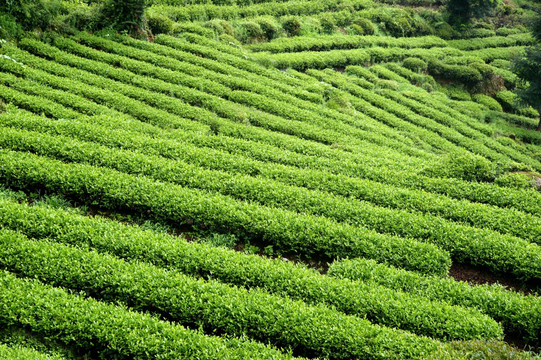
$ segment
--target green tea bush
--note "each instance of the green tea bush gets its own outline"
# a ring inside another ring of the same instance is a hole
[[[152,15],[147,17],[149,27],[153,34],[169,34],[173,32],[174,22],[169,18],[165,16],[157,14]]]
[[[445,301],[451,304],[473,307],[492,317],[503,324],[505,333],[526,340],[528,344],[538,346],[540,340],[538,335],[541,330],[541,299],[534,295],[528,295],[508,289],[498,284],[488,285],[488,284],[473,286],[463,281],[457,281],[450,277],[445,278],[422,275],[383,265],[370,260],[358,258],[332,262],[327,274],[331,277],[381,285],[395,290],[418,295],[431,299]]]
[[[287,34],[290,37],[299,36],[301,33],[301,27],[302,27],[301,23],[299,19],[295,17],[288,17],[283,21],[282,26],[284,30]]]
[[[438,177],[456,178],[468,181],[485,182],[494,180],[495,174],[495,167],[491,162],[480,156],[471,154],[473,155],[449,155],[445,157],[438,163],[424,169],[421,173],[426,175]]]
[[[263,40],[264,35],[263,31],[258,23],[251,21],[247,21],[239,24],[239,30],[236,35],[239,40],[244,43],[255,43],[259,42]]]
[[[508,173],[499,176],[495,179],[494,183],[500,186],[513,188],[518,189],[532,189],[535,184],[531,177],[525,174],[521,173]]]
[[[274,19],[274,18],[269,17],[267,18],[261,18],[256,21],[259,25],[262,31],[264,36],[267,41],[271,41],[272,40],[278,36],[279,27],[276,23]]]
[[[409,57],[403,60],[403,66],[406,68],[416,72],[424,72],[427,68],[427,63],[421,59],[412,57]]]
[[[321,27],[323,32],[327,34],[331,34],[335,31],[336,27],[336,25],[333,18],[332,17],[323,15],[319,19]]]
[[[474,94],[472,97],[473,100],[485,106],[491,110],[496,111],[503,111],[501,105],[493,98],[489,96],[482,94]]]
[[[362,35],[373,35],[375,32],[375,27],[370,20],[369,20],[365,18],[357,18],[352,21],[352,25],[356,25],[362,29]]]
[[[433,354],[426,359],[429,360],[510,360],[534,360],[538,358],[535,354],[521,350],[502,341],[492,340],[473,340],[471,341],[456,341],[444,344]]]

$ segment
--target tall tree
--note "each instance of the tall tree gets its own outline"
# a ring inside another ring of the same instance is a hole
[[[541,131],[541,12],[539,12],[532,23],[532,34],[535,39],[535,43],[532,47],[527,48],[524,55],[514,60],[512,68],[520,80],[520,84],[515,91],[523,105],[527,105],[531,106],[539,112],[540,120],[536,130]]]
[[[486,15],[497,6],[499,0],[448,0],[446,6],[446,10],[449,16],[449,23],[456,25],[468,23],[473,17],[482,17]]]

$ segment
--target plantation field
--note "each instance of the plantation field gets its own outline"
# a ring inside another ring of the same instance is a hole
[[[539,114],[532,108],[516,106],[514,88],[520,84],[509,64],[535,41],[526,28],[510,21],[506,26],[476,27],[460,35],[448,35],[440,28],[441,4],[432,0],[410,1],[332,0],[252,1],[152,0],[146,10],[151,36],[132,36],[111,30],[31,34],[14,41],[0,41],[0,359],[494,359],[533,359],[541,344],[541,132],[535,131]]]

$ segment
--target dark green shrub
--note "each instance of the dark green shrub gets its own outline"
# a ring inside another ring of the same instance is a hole
[[[463,89],[451,86],[447,86],[443,88],[443,92],[450,98],[454,100],[465,101],[471,101],[471,96],[469,92]]]
[[[455,32],[452,26],[446,22],[439,22],[435,24],[434,23],[435,35],[437,36],[447,40],[451,39],[455,36]]]
[[[49,28],[53,23],[54,18],[60,13],[61,8],[61,4],[59,0],[11,0],[0,2],[0,14],[4,14],[10,15],[26,30],[31,30],[38,28],[45,30]],[[11,21],[7,21],[8,25]]]
[[[537,112],[531,107],[526,107],[528,108],[521,107],[518,100],[518,96],[514,93],[510,91],[501,91],[494,94],[495,98],[501,105],[504,111],[518,114],[531,117],[537,117]]]
[[[298,18],[294,17],[289,17],[283,22],[282,26],[284,30],[287,34],[289,37],[298,36],[300,35],[301,29],[301,24]]]
[[[153,34],[169,34],[173,32],[174,22],[169,18],[165,16],[157,14],[153,14],[153,15],[148,17],[148,25]]]
[[[409,58],[404,59],[403,64],[404,67],[413,71],[419,72],[424,71],[427,69],[427,63],[421,59],[412,57],[407,57]]]
[[[272,18],[263,18],[258,20],[258,23],[263,33],[263,34],[267,41],[274,39],[277,35],[279,28]]]
[[[85,31],[92,31],[103,27],[104,20],[102,13],[102,7],[98,4],[93,5],[89,6],[85,4],[80,4],[69,11],[69,13],[64,19],[65,24],[73,29]]]
[[[118,30],[126,30],[132,32],[132,33],[140,31],[144,22],[144,12],[146,4],[146,0],[126,0],[122,1],[112,0],[107,0],[103,8],[103,13],[107,24]]]
[[[4,39],[7,40],[19,38],[23,34],[23,30],[20,24],[18,24],[14,16],[7,14],[2,14],[0,17],[0,39]]]

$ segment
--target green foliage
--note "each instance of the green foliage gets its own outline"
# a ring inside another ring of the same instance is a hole
[[[433,354],[427,360],[468,360],[472,359],[481,360],[533,360],[537,358],[533,353],[521,350],[502,341],[492,340],[474,340],[470,341],[457,341],[443,345]]]
[[[148,25],[150,29],[154,35],[159,34],[169,34],[173,32],[174,26],[174,22],[170,18],[157,14],[147,16]]]
[[[82,31],[93,31],[97,29],[103,28],[104,22],[102,11],[102,3],[96,3],[91,5],[84,3],[79,3],[76,7],[72,8],[64,18],[63,22],[70,28]]]
[[[517,87],[516,92],[522,106],[530,106],[537,111],[537,116],[541,116],[541,15],[538,15],[537,19],[534,25],[532,32],[537,41],[537,45],[527,48],[523,56],[517,58],[513,61],[512,70],[518,76],[521,86]],[[537,129],[541,131],[541,119]]]
[[[501,105],[493,98],[489,96],[482,94],[473,94],[472,99],[478,103],[483,105],[487,107],[489,109],[495,111],[503,111]]]
[[[364,319],[346,315],[325,307],[313,307],[300,302],[274,296],[261,291],[235,288],[216,281],[197,280],[192,277],[161,269],[155,266],[142,263],[131,264],[109,255],[103,255],[54,243],[29,241],[16,236],[9,240],[5,234],[2,238],[4,245],[10,244],[3,253],[11,255],[11,261],[3,263],[7,268],[30,277],[36,277],[47,283],[82,291],[93,297],[112,302],[122,302],[136,309],[149,309],[166,314],[177,323],[190,324],[209,333],[224,333],[231,336],[247,335],[253,339],[294,348],[298,354],[309,354],[314,353],[335,358],[363,357],[374,352],[370,347],[378,347],[371,337],[359,336],[352,343],[350,333],[379,332],[382,338],[395,344],[393,350],[387,350],[388,354],[378,357],[382,359],[410,351],[427,354],[437,345],[436,341],[418,337],[373,325]],[[488,321],[485,328],[498,334],[498,324],[478,315],[479,321]],[[298,326],[298,318],[309,318],[312,325],[309,329]],[[16,265],[24,255],[28,256],[22,267]],[[455,314],[464,317],[475,314]],[[92,272],[81,270],[92,267]],[[15,239],[20,240],[19,244],[14,244]],[[202,295],[206,301],[200,301]]]
[[[287,34],[290,37],[299,36],[301,31],[301,23],[299,19],[295,17],[288,17],[283,21],[282,26],[284,30]]]
[[[223,234],[213,233],[207,236],[203,236],[199,241],[207,243],[217,247],[223,247],[229,249],[233,249],[238,243],[237,237],[233,234]]]
[[[106,0],[103,6],[102,11],[104,17],[107,25],[119,30],[125,30],[133,33],[141,31],[144,21],[144,12],[146,5],[146,0],[125,0],[121,1],[113,0]]]
[[[0,39],[7,40],[11,40],[19,38],[23,33],[23,29],[14,16],[9,14],[0,14]]]
[[[274,19],[269,17],[270,18],[261,18],[257,20],[258,23],[262,31],[266,41],[270,41],[277,37],[278,35],[279,27],[276,23]]]
[[[499,284],[491,285],[470,286],[467,282],[457,281],[451,278],[429,277],[376,263],[373,260],[359,259],[349,259],[333,262],[329,268],[328,275],[335,278],[346,279],[372,284],[376,284],[400,291],[422,296],[434,300],[446,301],[451,304],[478,308],[484,313],[503,323],[505,334],[517,336],[535,346],[539,345],[538,333],[541,328],[541,300],[534,295],[526,296],[521,293],[507,289]]]
[[[254,43],[262,41],[264,36],[262,29],[258,23],[251,21],[247,21],[240,24],[240,29],[237,33],[237,38],[244,43]]]
[[[498,176],[495,180],[495,183],[500,186],[508,187],[512,188],[521,189],[532,189],[534,185],[534,182],[531,177],[523,173],[509,173]]]
[[[435,35],[447,40],[451,39],[455,37],[456,33],[452,26],[449,23],[442,21],[434,24],[435,31]]]
[[[427,175],[441,177],[448,177],[460,179],[468,181],[486,182],[494,180],[495,176],[495,167],[491,162],[480,156],[476,155],[449,155],[444,158],[438,163],[423,170],[422,173]]]
[[[44,30],[48,29],[52,25],[55,18],[60,12],[60,0],[7,0],[0,3],[0,13],[1,13],[13,16],[20,25],[26,30],[33,30],[37,28]],[[11,20],[7,20],[8,24]]]
[[[34,181],[39,181],[34,184],[68,196],[82,196],[93,200],[94,204],[109,209],[124,209],[129,208],[133,211],[152,213],[157,220],[182,224],[192,224],[218,232],[226,232],[234,228],[237,234],[246,238],[262,238],[264,242],[286,252],[301,252],[308,256],[312,254],[330,258],[353,253],[365,256],[377,256],[380,261],[387,261],[423,271],[441,273],[449,265],[448,254],[433,245],[407,239],[379,235],[372,231],[308,215],[303,216],[287,210],[269,208],[234,200],[230,198],[214,194],[205,195],[200,190],[168,185],[153,180],[104,169],[100,179],[95,178],[95,169],[87,165],[77,164],[59,168],[57,175],[51,173],[50,183],[46,178],[31,180],[31,175],[24,180],[22,176],[16,180],[8,174],[8,167],[4,168],[3,178],[14,186],[19,187]],[[92,191],[86,195],[78,177],[87,172],[87,184],[95,180]],[[390,242],[389,250],[382,252],[380,248],[370,244]],[[139,190],[127,193],[119,191],[118,186]],[[61,173],[69,176],[62,181],[52,180]],[[31,156],[26,160],[33,161],[48,161],[43,158],[35,158]],[[335,239],[335,245],[332,249],[328,247],[330,239]],[[284,226],[289,227],[289,236],[284,236]],[[275,216],[284,219],[279,222],[271,221]],[[387,253],[393,253],[389,260]],[[90,174],[94,174],[94,179],[89,178]],[[421,252],[427,256],[420,258]],[[142,201],[142,196],[149,200]]]
[[[450,99],[463,101],[467,101],[471,100],[471,96],[469,92],[463,89],[456,87],[451,86],[447,86],[443,88],[443,91]]]
[[[513,113],[522,115],[532,117],[534,118],[538,116],[538,112],[534,108],[530,106],[526,107],[520,103],[520,96],[513,92],[505,90],[497,92],[494,97],[496,98],[501,105],[504,111],[512,112]],[[533,94],[528,90],[524,90],[525,92],[528,91],[528,96]],[[532,90],[535,92],[535,86]],[[518,92],[518,94],[522,94],[522,92]],[[534,101],[538,101],[535,98]]]
[[[422,72],[426,71],[427,67],[428,66],[426,62],[421,59],[417,58],[410,57],[403,60],[403,66],[406,68],[416,72]]]
[[[352,21],[352,24],[357,26],[361,28],[363,32],[359,35],[373,35],[375,32],[375,26],[368,19],[364,18],[357,18]]]
[[[63,360],[64,358],[59,355],[51,355],[37,351],[36,350],[18,345],[12,346],[8,346],[0,343],[0,359],[21,360],[26,360],[30,359],[35,360]]]
[[[0,206],[19,209],[18,214],[34,214],[28,219],[13,214],[2,216],[3,223],[43,239],[49,234],[58,234],[54,241],[66,244],[84,241],[85,246],[130,260],[126,263],[113,256],[79,250],[68,246],[45,241],[25,241],[19,235],[19,245],[5,246],[2,251],[11,255],[1,258],[7,267],[27,274],[36,273],[42,280],[86,291],[96,297],[104,297],[108,300],[119,298],[137,308],[155,308],[184,322],[197,323],[208,329],[219,328],[232,334],[247,331],[253,337],[274,338],[273,342],[292,345],[300,350],[310,348],[324,354],[335,350],[335,357],[349,357],[353,354],[361,355],[362,345],[372,347],[362,335],[352,342],[349,335],[353,332],[359,334],[368,329],[386,334],[385,341],[392,341],[397,352],[402,352],[401,338],[405,336],[420,346],[415,352],[434,345],[434,341],[373,325],[359,318],[367,318],[374,322],[410,330],[416,333],[427,333],[440,338],[460,338],[493,337],[501,334],[501,327],[490,319],[474,310],[424,300],[419,296],[411,296],[404,292],[396,292],[381,286],[330,278],[308,269],[280,260],[274,260],[255,255],[244,254],[204,244],[188,243],[172,236],[145,231],[113,222],[79,216],[60,211],[43,224],[40,231],[30,228],[30,224],[46,216],[46,209],[1,201]],[[299,326],[296,319],[309,317],[315,325],[308,331]],[[268,292],[250,291],[224,285],[223,281],[244,287],[259,287]],[[204,303],[196,296],[189,296],[193,292],[212,294]],[[17,260],[37,247],[28,257],[28,266]],[[189,275],[220,280],[208,282],[193,279]],[[95,269],[93,273],[84,272],[78,263]],[[329,308],[325,304],[357,317],[347,316]],[[432,331],[434,321],[447,325]],[[288,297],[320,306],[312,307],[298,301],[287,300]],[[281,321],[264,322],[267,315]],[[230,316],[235,319],[236,326],[220,325],[231,323]],[[314,341],[320,336],[326,337],[328,342]],[[228,312],[219,314],[222,307],[231,308]],[[14,243],[3,235],[3,243]],[[134,260],[146,260],[146,264]],[[68,222],[61,225],[60,220]]]
[[[159,320],[153,316],[128,309],[124,306],[103,303],[80,295],[72,295],[65,290],[44,285],[37,280],[20,279],[3,270],[0,276],[0,303],[3,310],[0,316],[0,324],[11,324],[31,328],[33,332],[70,345],[76,341],[78,348],[98,353],[108,358],[137,357],[143,359],[175,359],[193,356],[203,359],[248,359],[252,358],[287,359],[291,357],[261,344],[251,341],[204,336],[200,332],[186,329],[182,326]]]
[[[449,16],[449,21],[454,24],[457,25],[468,23],[473,17],[479,18],[484,16],[491,12],[498,4],[498,0],[448,0],[446,6],[446,10]]]
[[[324,33],[328,34],[332,34],[336,29],[336,25],[333,18],[329,16],[328,16],[323,15],[319,18],[321,27]]]

